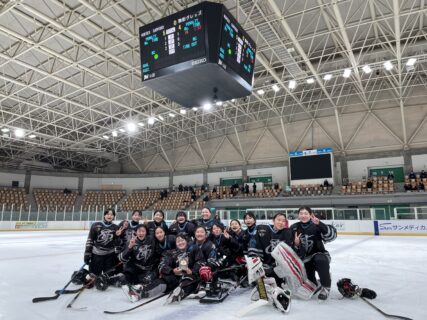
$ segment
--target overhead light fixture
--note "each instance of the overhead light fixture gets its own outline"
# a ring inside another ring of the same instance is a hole
[[[305,81],[309,84],[313,84],[314,83],[314,79],[313,78],[309,78]]]
[[[142,122],[140,122],[137,124],[141,127],[144,127],[146,125]]]
[[[257,93],[260,95],[262,95],[266,92],[262,89],[258,89],[260,90],[257,90]]]
[[[123,133],[126,131],[122,128],[120,128],[119,131]]]
[[[363,65],[362,71],[363,69],[364,73],[368,74],[372,72],[372,70],[369,65],[365,65],[364,67]]]
[[[276,92],[280,91],[280,89],[277,84],[273,84],[272,87],[273,91]]]
[[[36,136],[35,134],[30,134],[32,135],[27,136],[32,139],[37,137]]]
[[[326,81],[327,81],[331,79],[332,79],[332,75],[331,74],[327,74],[322,78]]]
[[[14,132],[16,137],[20,138],[25,136],[25,131],[22,129],[18,129],[20,128],[16,129],[15,130]]]
[[[203,109],[206,110],[210,110],[212,108],[212,104],[208,103],[207,103],[203,105]]]
[[[289,83],[289,89],[295,89],[296,87],[296,81],[294,80],[290,80]]]
[[[162,121],[164,121],[164,117],[160,115],[158,115],[158,118]]]
[[[105,135],[103,135],[103,138],[107,140],[109,140],[109,136]]]
[[[175,114],[171,113],[169,113],[169,117],[174,118],[175,116]]]
[[[185,109],[180,109],[180,114],[185,115],[187,112]]]
[[[237,100],[235,99],[231,99],[231,103],[232,101],[233,103]]]
[[[197,111],[199,109],[197,107],[193,107],[192,109],[193,111]]]
[[[130,122],[128,123],[127,123],[126,127],[128,132],[135,132],[137,129],[137,127],[135,123],[131,122]]]
[[[153,117],[149,117],[148,120],[148,124],[153,125],[155,122],[155,118]]]
[[[117,131],[112,131],[112,135],[113,137],[117,137],[118,135]]]
[[[407,61],[406,66],[413,66],[415,63],[417,59],[415,58],[411,58]]]
[[[350,77],[351,73],[351,69],[349,68],[348,68],[344,70],[343,77],[346,78]]]
[[[222,101],[218,101],[214,104],[216,104],[216,106],[222,106],[223,104],[223,102]]]
[[[387,60],[389,61],[387,61],[383,64],[385,69],[389,71],[393,69],[393,63],[392,65],[391,61]]]
[[[10,131],[8,128],[3,128],[0,130],[4,133],[6,133]]]

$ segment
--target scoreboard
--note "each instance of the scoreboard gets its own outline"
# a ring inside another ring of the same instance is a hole
[[[198,106],[206,102],[222,101],[245,96],[251,94],[255,61],[256,47],[253,41],[221,3],[204,2],[139,28],[142,82],[147,86],[186,107]]]

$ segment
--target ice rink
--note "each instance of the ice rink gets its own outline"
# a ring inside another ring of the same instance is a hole
[[[204,305],[195,300],[184,300],[180,304],[164,305],[165,298],[126,314],[120,315],[104,315],[103,310],[117,311],[133,306],[125,296],[120,288],[111,288],[103,292],[93,289],[85,291],[74,304],[75,308],[88,307],[84,312],[65,308],[74,295],[63,295],[56,300],[35,304],[31,302],[32,298],[40,296],[52,296],[56,289],[61,289],[70,278],[73,271],[79,269],[83,262],[83,253],[87,232],[75,231],[27,232],[0,232],[0,319],[63,319],[145,319],[198,319],[238,319],[236,313],[250,303],[249,289],[236,289],[222,304],[212,305]],[[379,296],[373,302],[387,313],[405,316],[417,320],[427,319],[427,237],[389,237],[339,236],[336,241],[326,245],[332,256],[331,270],[333,283],[330,299],[324,303],[320,303],[315,299],[308,301],[293,300],[290,313],[286,315],[281,314],[271,306],[265,306],[258,309],[250,315],[239,319],[268,319],[352,320],[385,319],[382,315],[359,299],[353,300],[341,299],[336,287],[337,280],[344,277],[350,277],[355,284],[375,290]]]

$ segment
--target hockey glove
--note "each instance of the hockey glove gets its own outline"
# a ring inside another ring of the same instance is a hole
[[[199,270],[199,274],[201,279],[205,282],[209,282],[213,277],[213,274],[211,268],[208,266],[202,266]]]
[[[86,265],[89,265],[91,260],[91,254],[89,253],[90,254],[85,254],[84,257],[84,261]]]

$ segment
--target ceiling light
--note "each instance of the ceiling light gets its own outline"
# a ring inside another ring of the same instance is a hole
[[[294,80],[290,80],[289,83],[289,89],[295,89],[296,85],[296,81]]]
[[[14,132],[16,137],[20,138],[25,136],[25,131],[22,129],[15,129],[15,131]]]
[[[120,128],[119,131],[123,133],[126,131],[122,128]]]
[[[327,74],[322,78],[326,81],[327,81],[331,79],[332,79],[332,75],[331,74]]]
[[[231,103],[232,101],[233,103],[237,100],[235,99],[231,99]]]
[[[162,122],[164,119],[164,117],[160,115],[158,115],[158,117]]]
[[[143,122],[139,122],[138,124],[140,127],[144,127],[145,126]]]
[[[407,61],[406,65],[409,66],[413,66],[415,63],[417,59],[415,58],[411,58]]]
[[[126,127],[128,132],[135,132],[137,129],[137,127],[135,123],[131,122],[130,122],[128,123],[127,123]]]
[[[148,120],[148,124],[153,125],[155,122],[155,118],[153,117],[149,117]]]
[[[107,140],[109,139],[109,136],[105,135],[103,135],[103,138]]]
[[[203,105],[203,109],[206,110],[210,110],[212,107],[213,106],[209,103],[207,103]]]
[[[185,115],[187,111],[184,109],[180,109],[180,114]]]
[[[305,81],[309,84],[313,84],[314,83],[314,79],[313,78],[309,78]]]
[[[35,136],[37,135],[32,134],[28,136],[28,137],[32,139],[37,137]]]
[[[112,131],[112,135],[113,137],[117,137],[118,135],[117,131]]]
[[[347,78],[350,77],[351,73],[351,69],[348,68],[344,70],[343,77]]]
[[[217,103],[216,101],[216,106],[222,106],[223,104],[223,102],[222,101],[218,101]]]
[[[257,93],[260,95],[262,95],[266,92],[262,89],[258,89],[260,90],[257,90]]]
[[[281,91],[280,90],[280,89],[277,84],[274,84],[272,87],[272,88],[274,91],[275,92]]]
[[[172,118],[176,117],[175,116],[175,114],[171,113],[169,113],[169,116]]]
[[[389,71],[393,69],[393,65],[392,65],[391,61],[387,61],[383,64],[385,69]]]
[[[197,107],[193,107],[192,109],[193,111],[197,111],[199,109]]]
[[[370,65],[366,65],[361,69],[365,72],[364,73],[368,74],[372,72],[372,69],[368,66]]]
[[[5,133],[11,131],[7,128],[2,128],[1,131]]]

